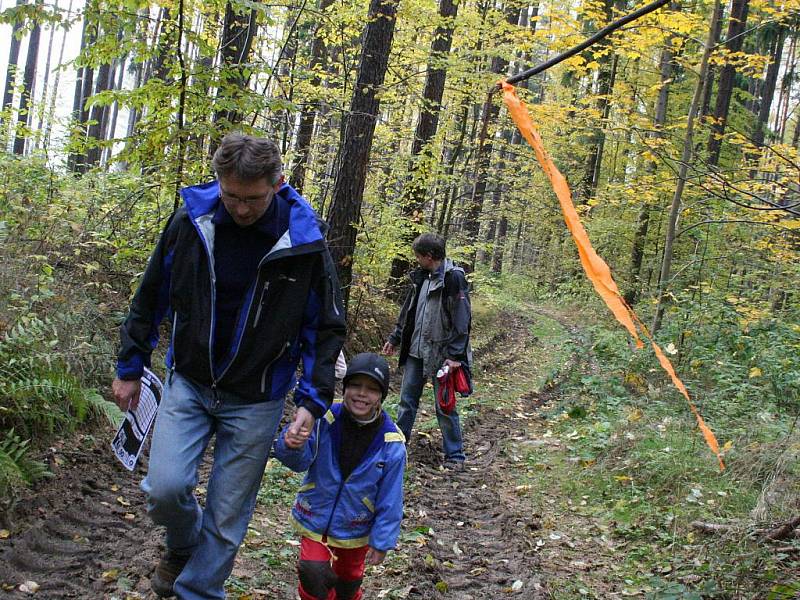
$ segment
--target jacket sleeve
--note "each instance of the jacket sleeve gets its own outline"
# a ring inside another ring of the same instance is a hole
[[[451,272],[451,287],[447,289],[448,297],[445,302],[449,309],[453,331],[445,352],[446,358],[466,362],[468,357],[468,348],[471,326],[471,304],[469,296],[468,283],[461,271],[455,270]]]
[[[121,344],[117,364],[117,376],[121,379],[131,380],[140,378],[145,366],[150,367],[151,353],[158,343],[160,323],[169,311],[169,295],[175,239],[177,234],[176,212],[168,222],[150,259],[130,306],[129,313],[120,329]]]
[[[308,470],[312,463],[316,454],[317,442],[319,434],[319,420],[313,429],[306,444],[302,448],[294,449],[288,448],[285,443],[285,434],[290,425],[285,426],[275,441],[274,450],[274,455],[283,465],[296,472],[303,472]]]
[[[335,365],[345,339],[346,325],[338,280],[332,259],[326,248],[322,254],[307,301],[300,336],[303,372],[295,392],[294,400],[296,405],[308,409],[316,418],[320,418],[331,405],[335,388]]]
[[[383,476],[380,483],[375,503],[375,518],[370,534],[369,545],[376,550],[387,551],[395,548],[400,534],[400,527],[403,516],[403,480],[406,461],[405,444],[394,442],[399,448],[393,460],[387,462]]]
[[[412,284],[407,293],[394,330],[389,336],[388,341],[395,347],[400,346],[402,339],[402,335],[410,306],[413,301],[414,293],[414,287]]]

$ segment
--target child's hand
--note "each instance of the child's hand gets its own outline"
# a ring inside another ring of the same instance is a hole
[[[294,434],[291,429],[287,429],[284,437],[284,441],[287,447],[291,449],[299,449],[303,447],[308,439],[310,434],[310,430],[306,428],[301,428]]]
[[[365,559],[365,562],[369,565],[378,565],[382,563],[386,555],[386,551],[381,551],[370,547],[367,552]]]

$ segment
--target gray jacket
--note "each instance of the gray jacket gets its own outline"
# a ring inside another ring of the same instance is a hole
[[[421,337],[422,343],[420,347],[425,377],[432,377],[442,365],[445,359],[457,360],[469,367],[472,361],[472,352],[469,339],[471,326],[471,308],[468,286],[463,269],[457,266],[449,259],[445,259],[440,267],[433,276],[429,286]],[[422,284],[429,274],[424,269],[418,268],[411,272],[409,276],[412,284],[407,294],[394,331],[389,337],[389,342],[394,346],[399,348],[399,365],[403,365],[408,357],[415,324],[416,309]]]

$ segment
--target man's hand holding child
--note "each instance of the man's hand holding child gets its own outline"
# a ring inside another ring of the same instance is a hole
[[[307,409],[300,407],[297,411],[294,421],[286,431],[284,438],[285,443],[288,448],[294,449],[298,449],[304,446],[309,437],[314,424],[314,417]]]

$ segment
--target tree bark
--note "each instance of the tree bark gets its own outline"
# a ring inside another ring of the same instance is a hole
[[[7,113],[8,123],[12,122],[11,112],[16,84],[19,54],[21,45],[21,40],[18,36],[23,24],[21,20],[18,19],[13,22],[10,42],[8,62],[4,92],[2,110]],[[16,0],[16,6],[18,7],[25,4],[25,0]]]
[[[50,96],[49,106],[47,112],[47,118],[43,144],[44,150],[49,150],[50,141],[53,123],[55,119],[55,106],[59,88],[61,73],[61,69],[56,69],[53,85]],[[58,65],[63,64],[63,59],[68,28],[64,27],[63,29],[59,52]],[[66,17],[67,23],[70,20],[73,3],[74,1],[70,0]]]
[[[314,100],[304,106],[301,112],[298,131],[294,148],[295,160],[290,179],[293,186],[302,194],[305,181],[317,111],[320,107],[318,101]],[[310,82],[314,88],[318,88],[321,82],[318,72],[324,69],[326,58],[326,50],[325,43],[321,30],[321,25],[318,24],[314,32],[311,47],[311,55],[309,63],[309,70],[312,74]],[[322,12],[332,5],[333,0],[320,0],[318,11]]]
[[[18,128],[15,137],[13,148],[14,154],[21,155],[25,153],[27,137],[27,129],[31,119],[30,111],[35,92],[35,82],[41,31],[41,24],[37,21],[34,26],[29,37],[27,54],[23,80],[23,87],[20,97],[18,115]]]
[[[371,0],[365,29],[362,39],[362,52],[349,112],[346,118],[345,133],[340,158],[340,165],[336,178],[330,215],[329,245],[338,272],[346,310],[352,278],[352,263],[356,245],[357,225],[359,221],[369,159],[380,101],[378,93],[384,82],[395,26],[398,0]]]
[[[707,161],[709,165],[714,166],[718,165],[724,131],[729,112],[731,99],[735,80],[735,66],[726,63],[721,69],[720,74],[713,122],[708,140],[707,151],[708,156]],[[729,53],[739,52],[742,48],[749,7],[749,0],[732,0],[731,14],[729,20],[725,46]]]
[[[715,65],[709,65],[707,76],[703,83],[701,101],[700,116],[707,116],[710,112],[710,106],[716,70]],[[717,45],[720,39],[723,21],[723,14],[724,6],[720,2],[713,10],[717,11],[716,20],[716,28],[711,32],[712,42],[712,47]]]
[[[658,287],[658,301],[651,330],[654,335],[661,327],[666,300],[666,293],[669,283],[677,221],[680,211],[683,192],[690,162],[693,156],[693,132],[695,120],[700,105],[702,89],[713,45],[712,33],[715,27],[719,12],[716,6],[721,0],[715,0],[715,9],[712,13],[711,22],[699,69],[699,77],[694,92],[687,119],[687,124],[677,182],[670,210],[665,238],[664,251]]]
[[[254,8],[248,12],[238,13],[230,2],[227,2],[222,34],[220,77],[216,100],[217,103],[231,106],[246,95],[249,79],[244,66],[250,59],[252,44],[258,28],[257,12]],[[219,108],[215,111],[213,121],[219,133],[223,133],[242,121],[243,115],[237,108]],[[212,139],[209,152],[212,157],[218,145],[218,139]]]
[[[755,145],[759,147],[763,146],[765,131],[776,88],[778,75],[780,68],[784,43],[786,35],[785,27],[778,25],[773,31],[769,50],[771,62],[767,70],[766,76],[763,84],[758,105],[757,117],[752,137]]]
[[[644,255],[644,246],[649,228],[651,206],[647,202],[643,202],[637,216],[637,226],[635,231],[631,249],[630,287],[624,295],[625,301],[630,305],[636,304],[641,290],[641,268]],[[672,46],[673,37],[671,35],[667,40],[661,55],[659,68],[661,85],[655,106],[653,125],[654,131],[651,137],[661,140],[664,136],[663,128],[666,123],[669,93],[675,67]],[[657,162],[649,161],[646,167],[646,173],[650,176],[654,176],[657,170]],[[679,9],[678,3],[673,3],[671,7],[674,11]]]
[[[484,103],[482,111],[482,120],[484,124],[484,130],[480,136],[486,140],[478,146],[475,165],[474,183],[471,195],[464,213],[464,228],[470,249],[464,264],[470,272],[475,269],[476,252],[476,246],[480,229],[480,218],[483,206],[491,157],[493,149],[492,137],[485,130],[485,126],[496,121],[499,113],[500,107],[498,102],[493,101],[493,95],[489,95]],[[508,67],[508,61],[501,57],[496,56],[492,58],[491,72],[500,75],[505,74]],[[506,22],[513,27],[517,25],[518,17],[518,9],[509,3],[505,9]]]

